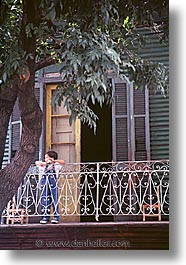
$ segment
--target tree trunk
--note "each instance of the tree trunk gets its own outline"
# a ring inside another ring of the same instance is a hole
[[[30,36],[27,36],[26,29],[27,25],[31,24],[35,25],[40,23],[40,16],[37,16],[37,6],[38,0],[33,0],[31,5],[29,0],[25,0],[23,3],[23,11],[22,22],[19,41],[20,46],[27,54],[31,54],[32,56],[27,62],[26,67],[23,72],[27,71],[27,76],[21,74],[18,84],[18,97],[19,107],[21,115],[22,127],[22,133],[19,147],[14,158],[12,159],[11,163],[4,168],[0,172],[0,215],[7,203],[16,192],[29,167],[32,162],[37,150],[38,145],[42,127],[42,113],[37,101],[35,97],[35,91],[34,87],[35,81],[35,64],[36,42],[36,37],[34,33]],[[4,132],[2,139],[3,154],[4,152],[4,145],[6,137],[5,133],[7,130],[11,106],[10,105],[6,114],[5,106],[3,107],[4,111],[6,115],[4,113],[4,122],[2,131]],[[11,101],[13,102],[16,97]],[[11,97],[11,93],[9,96]]]
[[[38,145],[42,127],[42,113],[37,101],[35,97],[34,86],[34,70],[31,77],[27,83],[22,82],[19,87],[18,95],[19,103],[19,107],[21,115],[22,125],[22,134],[19,148],[15,156],[12,160],[11,163],[4,168],[0,172],[0,215],[7,203],[16,192],[29,167],[32,162],[36,152]]]

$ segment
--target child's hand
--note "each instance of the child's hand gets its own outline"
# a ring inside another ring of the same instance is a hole
[[[43,166],[47,163],[41,161],[37,161],[35,162],[36,166]]]

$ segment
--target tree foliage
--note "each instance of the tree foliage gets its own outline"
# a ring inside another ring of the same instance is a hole
[[[1,0],[0,29],[0,80],[2,88],[15,79],[11,76],[22,75],[27,76],[29,71],[28,61],[34,58],[36,71],[43,67],[56,63],[60,65],[61,75],[64,81],[63,85],[58,88],[53,99],[54,106],[65,99],[65,105],[71,114],[71,121],[77,117],[91,126],[96,126],[96,116],[88,105],[90,99],[94,105],[96,101],[101,105],[105,102],[110,102],[112,93],[108,77],[108,71],[112,71],[117,76],[135,81],[136,87],[147,85],[150,90],[160,90],[164,93],[167,86],[167,80],[168,76],[166,67],[159,63],[153,63],[146,60],[142,60],[133,49],[134,43],[139,47],[145,44],[146,37],[138,31],[138,27],[144,27],[157,34],[162,41],[167,41],[168,35],[168,21],[163,19],[164,16],[167,20],[168,4],[168,0],[153,0],[149,1],[131,0],[115,0],[93,1],[71,0],[73,1],[57,0],[52,1],[46,0],[31,1],[21,0]],[[26,3],[30,5],[29,12],[33,12],[33,20],[23,23],[24,17],[26,16],[24,7]],[[30,52],[22,45],[24,41],[28,42],[35,37],[35,52]]]

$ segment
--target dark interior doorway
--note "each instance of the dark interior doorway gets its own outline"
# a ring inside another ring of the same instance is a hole
[[[103,162],[112,161],[112,117],[111,106],[109,106],[105,104],[102,108],[97,104],[95,105],[90,106],[99,118],[97,122],[97,128],[96,133],[95,135],[93,129],[88,127],[88,125],[86,125],[82,124],[81,131],[81,162]]]
[[[102,108],[98,104],[96,105],[90,106],[99,118],[97,122],[97,129],[95,135],[93,129],[89,128],[88,125],[82,125],[81,130],[81,162],[107,162],[112,161],[112,107],[105,104]],[[93,198],[94,203],[90,204],[89,206],[91,210],[90,211],[94,209],[94,204],[96,201],[96,191],[97,193],[96,186],[91,191],[91,196],[86,198],[88,199]],[[82,216],[81,219],[82,222],[95,222],[95,215],[88,216]],[[107,221],[113,221],[113,217],[111,216],[100,215],[99,220],[100,222]],[[99,192],[99,199],[101,203],[103,195],[105,190],[100,187]],[[87,180],[90,186],[94,186],[96,182],[90,177],[88,177]],[[83,197],[81,204],[83,208],[84,206],[85,200]],[[103,185],[103,179],[99,179],[101,180]],[[102,178],[101,174],[99,178]],[[96,179],[96,176],[92,177]],[[84,180],[82,178],[82,183]],[[107,181],[106,178],[104,181]],[[88,203],[88,201],[85,202]],[[105,212],[106,214],[106,209]]]

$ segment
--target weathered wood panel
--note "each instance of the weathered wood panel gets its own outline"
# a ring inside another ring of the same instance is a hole
[[[136,250],[169,250],[169,222],[120,222],[116,223],[112,222],[107,223],[103,223],[71,223],[51,224],[43,225],[39,224],[27,225],[0,225],[0,249],[36,249],[40,250],[49,249],[74,249],[78,250],[87,249],[95,249]]]

